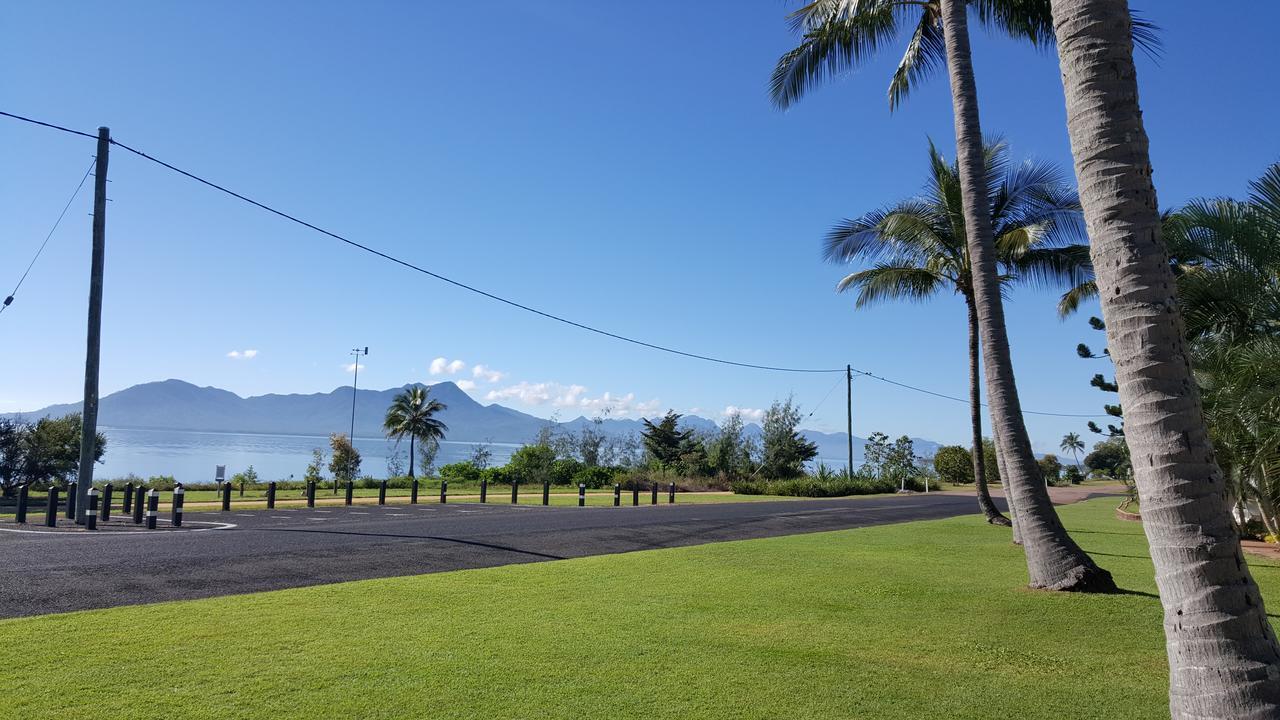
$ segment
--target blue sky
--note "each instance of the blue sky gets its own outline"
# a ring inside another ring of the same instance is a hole
[[[936,77],[892,115],[883,97],[895,53],[819,90],[786,114],[770,107],[765,86],[774,61],[794,44],[783,18],[789,6],[780,2],[613,3],[529,0],[487,3],[7,3],[0,12],[1,109],[87,130],[108,124],[117,139],[338,232],[465,282],[588,324],[691,351],[765,364],[860,368],[949,394],[965,394],[965,324],[958,298],[856,311],[831,289],[843,270],[819,262],[819,240],[833,222],[919,192],[928,136],[950,151],[954,135],[945,77]],[[467,380],[473,394],[544,416],[572,417],[609,404],[619,414],[670,408],[716,417],[728,406],[757,410],[792,393],[818,430],[844,429],[843,393],[836,376],[789,375],[718,366],[634,347],[540,319],[414,274],[271,216],[118,150],[112,153],[102,375],[103,393],[171,376],[247,394],[327,391],[349,383],[349,348],[368,345],[360,386],[384,388],[412,381]],[[1267,60],[1280,6],[1256,4],[1247,23],[1189,1],[1150,3],[1147,16],[1163,27],[1166,56],[1157,64],[1140,57],[1142,99],[1161,201],[1166,207],[1200,195],[1238,195],[1280,152],[1274,123],[1280,100]],[[0,315],[0,412],[77,399],[82,383],[91,197],[81,195],[9,310]],[[92,141],[5,120],[0,123],[0,283],[7,294],[91,160]],[[1004,134],[1016,155],[1070,164],[1056,57],[980,33],[973,42],[985,131]],[[1051,294],[1019,290],[1006,305],[1015,364],[1026,409],[1094,413],[1107,398],[1086,384],[1093,373],[1110,369],[1075,358],[1076,342],[1103,343],[1084,319],[1057,321]],[[965,406],[860,378],[855,384],[855,434],[879,430],[960,443],[967,439]],[[1028,417],[1037,448],[1050,449],[1082,420]]]

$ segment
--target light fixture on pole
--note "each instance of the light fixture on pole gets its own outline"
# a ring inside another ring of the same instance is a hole
[[[353,482],[353,469],[351,464],[354,459],[354,430],[356,403],[356,395],[358,380],[359,361],[361,356],[368,356],[368,346],[363,348],[354,348],[351,352],[354,359],[353,366],[353,388],[351,418],[349,441],[353,452],[348,454],[347,473],[348,482]],[[334,493],[336,494],[338,485],[336,476],[335,478]]]

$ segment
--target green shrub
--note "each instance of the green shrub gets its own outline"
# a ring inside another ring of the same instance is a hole
[[[804,497],[836,497],[871,494],[890,493],[898,490],[898,484],[888,479],[877,478],[868,474],[855,473],[853,477],[849,478],[842,474],[828,474],[822,477],[806,476],[791,479],[770,481],[754,478],[741,479],[732,483],[731,488],[737,494],[772,495]],[[907,489],[914,489],[909,481]],[[923,491],[923,482],[917,486]]]
[[[555,485],[568,485],[574,483],[574,478],[586,467],[579,461],[572,458],[562,458],[554,461],[551,466],[550,475],[550,481]]]
[[[483,471],[471,461],[460,461],[462,462],[452,463],[441,467],[439,471],[441,478],[456,482],[471,483],[477,483],[480,481]]]
[[[571,479],[572,485],[584,484],[587,488],[596,489],[612,485],[618,473],[614,468],[598,467],[582,467]]]
[[[512,482],[518,480],[525,483],[525,480],[509,470],[509,466],[488,467],[481,473],[481,477],[486,480],[489,486],[502,485],[508,485]]]
[[[151,476],[147,481],[145,486],[149,489],[154,489],[160,491],[171,491],[176,487],[177,483],[173,476]]]
[[[524,483],[540,483],[551,476],[553,466],[556,461],[556,451],[549,445],[540,443],[523,446],[515,451],[505,467],[509,477]]]

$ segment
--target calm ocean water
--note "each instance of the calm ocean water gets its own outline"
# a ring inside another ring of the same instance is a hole
[[[227,477],[252,465],[262,480],[300,479],[304,475],[314,448],[322,448],[329,455],[327,436],[245,434],[232,433],[133,429],[101,427],[108,440],[104,461],[95,470],[95,477],[103,479],[122,477],[130,473],[143,477],[155,475],[171,475],[181,482],[209,482],[213,480],[216,465],[227,465]],[[357,437],[354,444],[362,456],[361,473],[380,477],[385,475],[387,460],[395,451],[395,443],[380,437]],[[444,441],[435,462],[437,466],[469,458],[477,443]],[[514,444],[491,443],[492,463],[503,464],[519,446]],[[407,466],[407,440],[399,448]]]

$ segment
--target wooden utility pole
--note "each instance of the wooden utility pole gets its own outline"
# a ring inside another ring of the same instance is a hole
[[[847,392],[847,428],[848,454],[847,477],[852,480],[853,456],[852,410],[852,374],[851,365],[847,365],[846,370]]]
[[[77,524],[84,524],[89,505],[87,492],[92,485],[96,448],[102,305],[105,245],[106,191],[110,137],[109,127],[99,127],[96,159],[94,207],[92,226],[92,253],[88,316],[85,376],[82,410],[81,446],[76,491]]]

